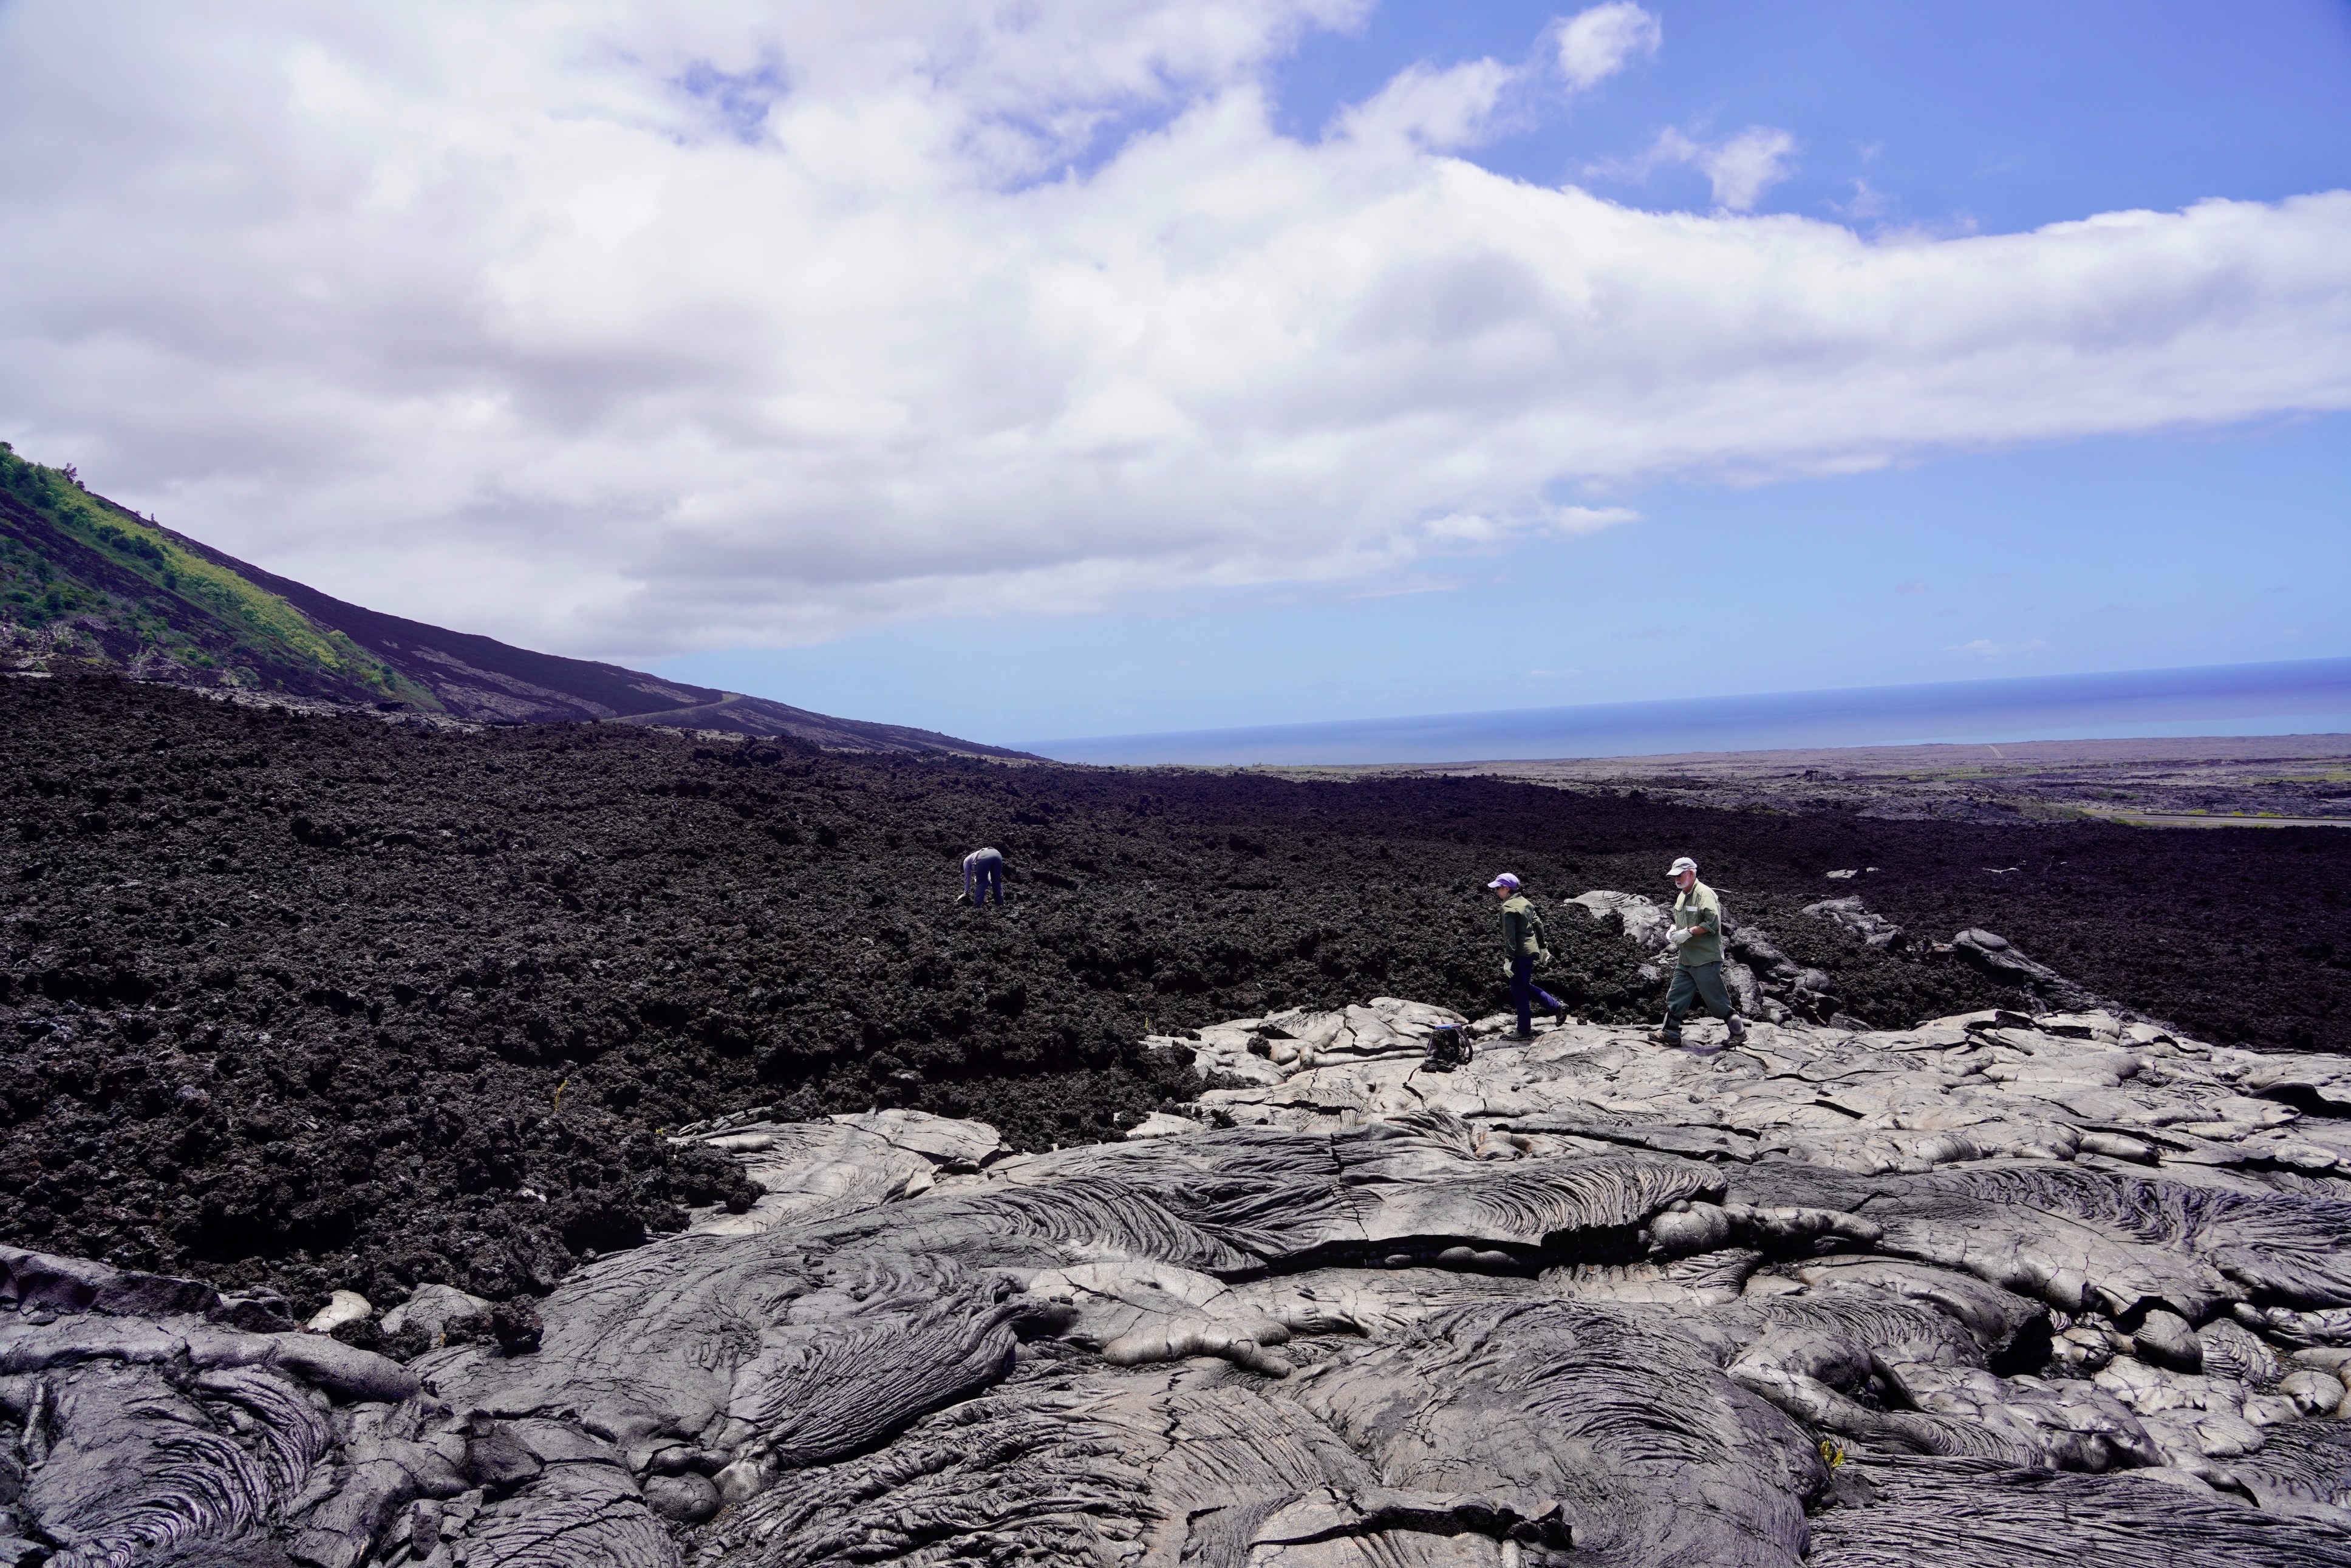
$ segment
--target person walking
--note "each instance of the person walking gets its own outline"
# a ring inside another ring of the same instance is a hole
[[[1677,890],[1672,911],[1673,927],[1667,936],[1677,954],[1675,973],[1668,990],[1666,1019],[1657,1037],[1661,1044],[1682,1046],[1681,1022],[1695,1004],[1702,1004],[1710,1015],[1725,1019],[1731,1045],[1743,1044],[1746,1025],[1732,1005],[1722,978],[1723,920],[1720,902],[1715,891],[1698,880],[1696,862],[1686,855],[1674,861],[1668,873]]]
[[[1500,900],[1500,921],[1505,955],[1504,968],[1509,977],[1517,1014],[1517,1040],[1531,1040],[1531,1007],[1536,998],[1552,1014],[1555,1023],[1564,1024],[1567,1015],[1565,1004],[1536,986],[1531,976],[1536,960],[1549,956],[1544,942],[1546,934],[1540,915],[1520,891],[1520,881],[1515,874],[1505,871],[1487,885]]]
[[[963,897],[976,907],[984,904],[992,891],[995,902],[1000,908],[1003,904],[1003,855],[993,847],[984,847],[967,855],[963,861],[964,881]]]

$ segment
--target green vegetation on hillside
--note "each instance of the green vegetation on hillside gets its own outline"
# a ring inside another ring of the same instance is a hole
[[[188,549],[170,534],[82,487],[73,472],[27,462],[0,442],[0,489],[44,520],[56,533],[88,548],[153,592],[134,595],[81,580],[27,539],[12,536],[0,517],[0,622],[47,635],[45,641],[107,656],[123,647],[153,653],[231,684],[277,687],[289,672],[319,675],[372,695],[434,710],[442,706],[433,694],[369,653],[341,633],[322,630],[287,601]]]

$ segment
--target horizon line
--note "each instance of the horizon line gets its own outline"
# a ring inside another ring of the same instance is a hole
[[[1777,749],[1839,745],[1964,744],[1992,738],[2098,738],[2043,734],[2052,724],[2105,730],[2127,723],[2211,723],[2260,716],[2290,720],[2323,720],[2314,734],[2351,727],[2351,655],[2309,659],[1958,680],[1347,718],[1079,737],[1014,743],[1017,747],[1063,761],[1135,765],[1150,762],[1232,764],[1462,762]],[[1532,750],[1497,751],[1495,744],[1535,741]],[[1646,747],[1624,745],[1640,736],[1655,737]]]

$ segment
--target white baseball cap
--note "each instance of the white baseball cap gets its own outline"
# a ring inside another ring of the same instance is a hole
[[[1520,877],[1513,873],[1505,871],[1486,885],[1489,890],[1506,888],[1516,890],[1520,886]]]
[[[1677,877],[1685,872],[1694,873],[1698,870],[1696,861],[1687,856],[1675,859],[1667,873],[1669,878]]]

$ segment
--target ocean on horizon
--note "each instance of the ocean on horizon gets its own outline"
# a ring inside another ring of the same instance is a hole
[[[1020,743],[1020,748],[1064,762],[1106,765],[1330,765],[1557,759],[1850,746],[2230,735],[2351,733],[2351,657],[2301,661],[1999,679],[1321,722]]]

